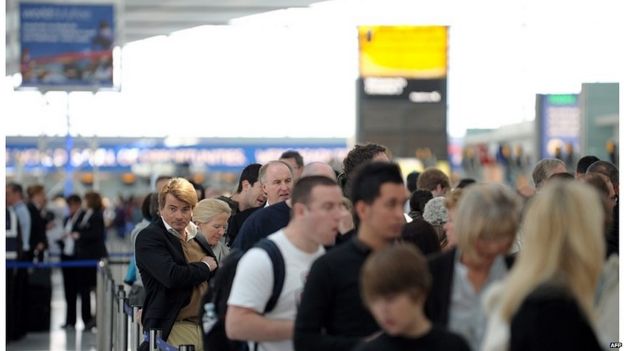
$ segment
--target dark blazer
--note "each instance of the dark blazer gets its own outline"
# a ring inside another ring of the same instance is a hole
[[[436,325],[447,328],[448,324],[454,269],[454,261],[457,250],[457,247],[450,250],[434,255],[428,258],[429,269],[432,277],[432,285],[425,306],[425,312],[428,318]],[[508,268],[512,267],[515,256],[511,255],[504,258]]]
[[[105,244],[105,228],[102,210],[94,210],[89,216],[89,210],[86,210],[77,221],[74,229],[80,234],[79,238],[75,241],[75,256],[79,259],[98,259],[109,256]]]
[[[204,262],[187,263],[181,244],[179,239],[167,231],[161,217],[150,224],[137,235],[135,247],[136,263],[142,278],[146,293],[142,315],[142,322],[144,330],[155,328],[162,329],[162,339],[167,340],[179,311],[190,302],[193,287],[210,279],[214,274]],[[216,257],[199,232],[194,240],[196,240],[208,256]]]

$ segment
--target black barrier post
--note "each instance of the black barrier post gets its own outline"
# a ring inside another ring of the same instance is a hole
[[[124,309],[125,299],[126,301],[124,286],[122,285],[118,285],[117,296],[117,303],[118,307],[116,316],[117,318],[117,328],[116,349],[120,351],[127,351],[128,335],[128,319],[125,313]]]
[[[193,345],[179,345],[178,350],[179,351],[195,351],[195,346]]]
[[[114,282],[110,276],[109,276],[107,280],[105,303],[105,332],[108,337],[107,343],[108,342],[106,350],[112,350],[112,346],[114,345],[114,340],[113,335],[115,331],[116,323],[114,316],[114,311],[115,291]]]
[[[140,326],[139,322],[136,318],[139,307],[135,306],[132,306],[132,314],[130,317],[131,322],[129,334],[130,334],[130,351],[137,351],[138,347],[142,340],[140,338],[142,334],[140,331]]]
[[[150,329],[149,332],[149,351],[158,351],[157,339],[162,337],[162,330],[160,329]]]

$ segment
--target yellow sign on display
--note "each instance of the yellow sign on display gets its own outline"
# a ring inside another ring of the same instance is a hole
[[[360,77],[398,77],[424,79],[445,78],[447,73],[447,26],[358,26],[359,36]]]

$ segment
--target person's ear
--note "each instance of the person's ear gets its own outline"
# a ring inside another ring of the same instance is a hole
[[[251,189],[251,185],[248,180],[243,180],[241,184],[242,184],[242,190],[245,191],[249,189],[250,187]]]
[[[368,213],[369,209],[369,205],[367,204],[363,201],[358,201],[354,206],[356,212],[359,219],[360,218],[361,219],[366,218],[366,214]]]

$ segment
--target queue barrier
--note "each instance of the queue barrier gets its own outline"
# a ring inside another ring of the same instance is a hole
[[[97,289],[97,310],[96,321],[98,329],[97,338],[97,350],[125,351],[129,350],[134,351],[138,350],[140,343],[144,340],[148,342],[150,351],[195,351],[195,345],[180,345],[176,347],[165,342],[161,337],[162,330],[154,329],[142,333],[140,321],[135,318],[140,307],[129,305],[125,290],[123,285],[116,285],[111,273],[109,263],[105,258],[98,262]]]

